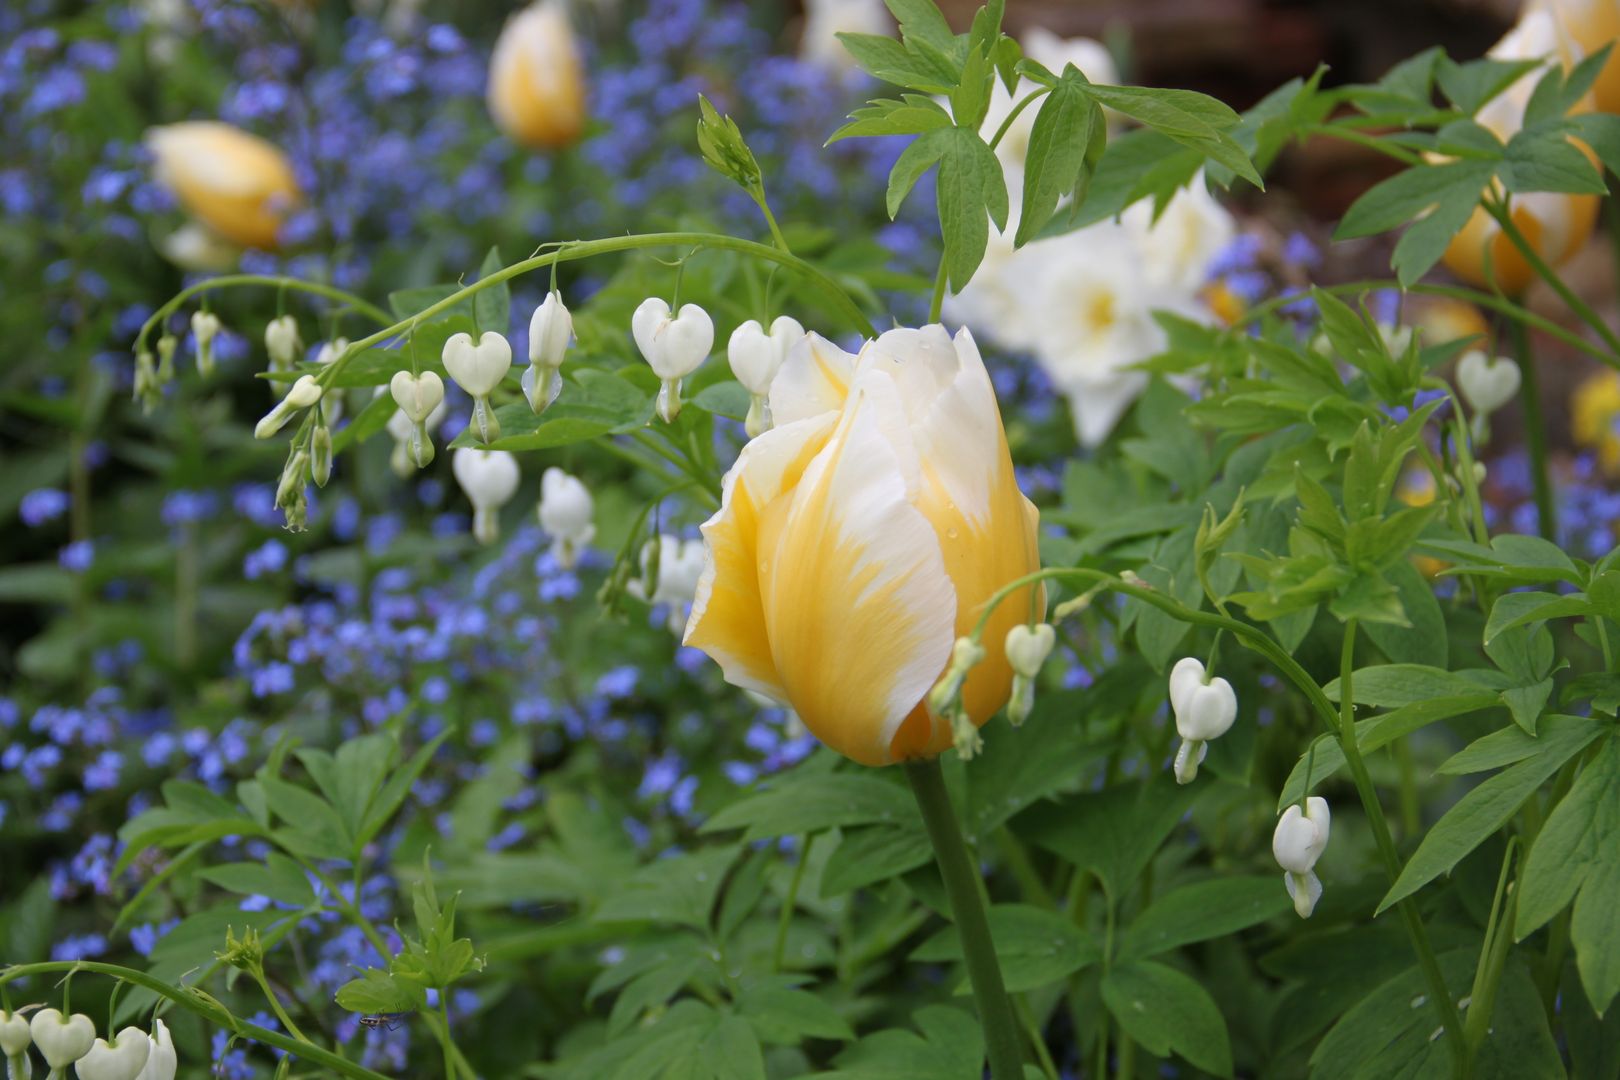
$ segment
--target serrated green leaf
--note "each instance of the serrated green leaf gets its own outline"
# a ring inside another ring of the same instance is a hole
[[[1178,1054],[1200,1069],[1224,1077],[1231,1077],[1234,1071],[1226,1022],[1214,1000],[1198,982],[1176,970],[1152,961],[1139,961],[1117,967],[1101,981],[1102,1000],[1123,1029],[1154,1055]]]

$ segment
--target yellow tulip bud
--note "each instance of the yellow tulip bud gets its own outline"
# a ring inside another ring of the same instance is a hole
[[[813,334],[795,345],[769,388],[774,427],[748,443],[725,482],[721,509],[703,527],[708,557],[684,640],[717,660],[729,682],[788,703],[821,742],[862,764],[881,765],[937,755],[993,715],[1007,701],[1013,674],[1004,649],[1008,631],[1044,606],[1044,596],[1024,589],[994,609],[982,634],[984,657],[968,671],[949,716],[931,709],[925,698],[950,665],[956,640],[974,630],[988,600],[1000,587],[1039,568],[1036,509],[1017,487],[994,391],[975,343],[966,329],[953,339],[938,325],[888,331],[853,356]]]
[[[492,118],[507,135],[528,146],[545,149],[560,149],[577,141],[586,121],[583,63],[578,44],[561,0],[540,0],[509,18],[495,46],[491,59],[487,99]]]
[[[223,238],[244,247],[275,250],[280,227],[287,211],[298,203],[299,193],[290,162],[280,150],[266,141],[221,121],[190,121],[150,129],[145,139],[155,158],[157,180],[172,191],[186,211]]]

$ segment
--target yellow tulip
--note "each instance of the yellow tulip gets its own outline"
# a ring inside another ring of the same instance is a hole
[[[1536,192],[1512,197],[1510,219],[1537,255],[1555,267],[1578,252],[1592,232],[1599,206],[1599,196],[1553,192]],[[1492,279],[1508,295],[1523,292],[1536,274],[1498,222],[1481,208],[1476,208],[1465,227],[1453,238],[1444,255],[1445,266],[1469,284],[1486,287]],[[1531,10],[1487,55],[1498,60],[1544,59],[1571,64],[1579,52],[1557,21],[1545,11]],[[1522,128],[1524,111],[1544,69],[1533,69],[1480,109],[1476,119],[1505,142]],[[1589,95],[1571,111],[1590,110],[1593,101]],[[1585,145],[1575,143],[1596,165],[1596,159]],[[1500,186],[1493,181],[1493,190],[1500,194]]]
[[[582,132],[586,118],[583,64],[578,44],[561,0],[540,0],[510,18],[496,43],[491,60],[487,100],[490,112],[499,127],[513,139],[535,148],[558,149],[574,143]]]
[[[1587,55],[1620,38],[1620,0],[1538,0],[1531,9],[1548,12],[1576,47]],[[1611,53],[1593,88],[1596,107],[1605,112],[1620,112],[1620,45]]]
[[[218,235],[243,247],[275,249],[283,217],[298,202],[299,192],[290,162],[275,145],[223,122],[193,120],[149,129],[145,139],[155,158],[157,180],[171,190],[187,212]]]
[[[1039,568],[1036,508],[1018,489],[994,391],[972,336],[964,328],[953,340],[941,325],[888,331],[853,356],[812,333],[794,348],[770,387],[769,402],[776,426],[748,444],[726,479],[721,509],[702,527],[708,554],[684,640],[715,658],[730,683],[787,702],[822,743],[863,764],[879,765],[934,756],[953,743],[950,721],[931,712],[923,698],[947,667],[955,639],[973,629],[988,598],[1000,587]],[[988,656],[970,671],[961,700],[974,725],[981,725],[1007,701],[1013,672],[1004,653],[1008,630],[1044,611],[1044,593],[1027,588],[996,608],[981,639]]]

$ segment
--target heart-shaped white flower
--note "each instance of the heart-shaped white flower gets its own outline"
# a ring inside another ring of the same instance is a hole
[[[1459,391],[1476,414],[1490,414],[1514,399],[1520,388],[1522,375],[1518,365],[1511,359],[1504,357],[1488,358],[1481,350],[1470,350],[1457,362],[1456,377]]]
[[[571,314],[558,293],[552,290],[531,317],[529,341],[529,357],[531,365],[542,365],[554,368],[561,366],[573,333]]]
[[[470,395],[476,398],[487,396],[498,386],[511,366],[512,354],[510,344],[502,334],[485,330],[476,346],[466,332],[454,334],[446,342],[442,351],[442,361],[451,378]]]
[[[1032,626],[1020,623],[1010,629],[1006,638],[1005,648],[1007,659],[1015,674],[1026,679],[1034,679],[1055,645],[1055,630],[1049,623],[1042,623]]]
[[[316,364],[331,364],[349,348],[349,340],[344,337],[338,337],[323,343],[317,351],[315,358]]]
[[[762,396],[768,394],[771,383],[794,345],[805,337],[805,329],[795,318],[784,315],[774,320],[768,335],[757,320],[749,320],[738,326],[729,339],[727,350],[729,364],[735,377],[752,394]]]
[[[1306,807],[1303,812],[1298,803],[1290,804],[1281,815],[1275,828],[1273,840],[1273,854],[1279,865],[1286,871],[1293,874],[1305,874],[1311,871],[1324,850],[1329,838],[1331,818],[1329,808],[1324,798],[1314,796],[1306,799]]]
[[[286,314],[268,321],[265,332],[265,343],[273,370],[290,368],[296,361],[303,348],[296,320],[291,314]]]
[[[679,380],[694,371],[706,358],[713,345],[714,330],[712,321],[706,310],[695,304],[683,304],[678,314],[672,317],[669,305],[660,298],[653,297],[642,302],[632,316],[632,332],[639,350],[656,373],[664,380]]]
[[[47,1008],[35,1013],[30,1022],[30,1032],[34,1042],[50,1069],[62,1069],[84,1057],[96,1042],[95,1028],[92,1020],[84,1014],[65,1016],[56,1008]]]
[[[145,1065],[135,1080],[174,1080],[177,1069],[178,1058],[170,1034],[164,1021],[157,1019],[154,1023],[153,1033],[149,1038],[150,1052]]]
[[[1235,692],[1227,680],[1217,677],[1207,684],[1194,685],[1183,699],[1183,708],[1176,713],[1177,730],[1183,739],[1207,741],[1220,737],[1233,725],[1237,711]]]
[[[28,1019],[18,1013],[0,1010],[0,1055],[8,1058],[23,1053],[31,1043],[31,1038]]]
[[[442,403],[444,396],[444,387],[441,378],[434,372],[428,371],[415,375],[403,370],[395,373],[390,382],[390,393],[404,415],[412,422],[418,424],[423,423]]]
[[[131,1026],[121,1030],[113,1041],[97,1039],[89,1052],[76,1063],[75,1069],[80,1080],[137,1080],[148,1060],[152,1044],[148,1036],[137,1028]]]
[[[556,467],[550,467],[542,475],[542,497],[537,510],[540,525],[553,539],[553,553],[561,567],[570,568],[576,563],[579,550],[594,538],[593,501],[589,491],[579,479]]]
[[[455,477],[474,507],[474,535],[482,543],[493,543],[499,536],[498,511],[515,494],[520,478],[520,470],[513,455],[504,451],[491,451],[474,448],[463,448],[455,451],[452,458],[452,469]]]

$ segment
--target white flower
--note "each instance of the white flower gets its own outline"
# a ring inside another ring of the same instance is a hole
[[[507,452],[468,448],[454,450],[452,457],[452,467],[455,477],[474,507],[474,534],[481,543],[494,543],[499,534],[498,511],[515,494],[520,478],[519,468],[513,455]]]
[[[321,344],[315,356],[315,363],[324,365],[332,363],[348,349],[350,343],[346,337],[336,337]]]
[[[235,265],[241,253],[240,249],[210,229],[195,222],[187,222],[161,240],[158,245],[163,256],[183,270],[215,273],[226,270]]]
[[[596,533],[593,521],[593,500],[583,482],[559,468],[551,467],[542,475],[542,494],[537,513],[540,525],[553,539],[553,553],[559,565],[567,570],[576,564],[579,551],[589,543]]]
[[[746,429],[749,437],[756,437],[771,427],[768,397],[771,384],[792,349],[806,337],[804,328],[796,319],[783,315],[774,319],[768,335],[758,320],[747,320],[734,330],[728,341],[727,351],[729,364],[736,379],[752,395],[746,422]]]
[[[662,604],[668,606],[668,625],[672,633],[681,634],[687,621],[687,608],[694,598],[705,563],[704,542],[700,539],[683,540],[665,533],[643,547],[641,555],[642,578],[629,583],[628,592],[654,606]],[[655,545],[656,549],[656,580],[649,591],[646,579],[652,577]]]
[[[435,372],[429,371],[414,375],[403,370],[395,373],[390,382],[390,393],[401,411],[412,423],[421,424],[442,404],[444,397],[443,381]]]
[[[1225,678],[1209,679],[1203,664],[1195,658],[1187,657],[1179,661],[1172,670],[1169,681],[1169,697],[1178,732],[1183,740],[1175,758],[1174,769],[1177,782],[1184,784],[1196,779],[1197,769],[1207,754],[1207,743],[1228,731],[1236,718],[1237,704],[1234,690]]]
[[[431,374],[434,382],[424,389],[419,384],[408,392],[407,397],[412,398],[419,393],[432,396],[431,386],[436,384],[438,389],[438,401],[420,422],[413,420],[404,407],[398,395],[394,394],[394,401],[402,406],[391,414],[387,422],[387,429],[395,444],[390,459],[391,469],[402,478],[408,478],[419,468],[426,466],[435,457],[431,433],[442,421],[446,411],[446,405],[443,400],[443,384],[436,374],[426,372],[420,377],[424,381]],[[393,393],[392,383],[387,391],[378,386],[376,393],[380,395],[386,392]]]
[[[125,1027],[111,1042],[96,1038],[93,1048],[76,1063],[75,1070],[80,1080],[137,1080],[144,1069],[151,1052],[152,1043],[147,1034],[135,1027]]]
[[[271,370],[286,370],[292,367],[304,349],[300,336],[296,320],[291,314],[285,314],[269,321],[265,330],[265,344],[271,363]]]
[[[882,0],[806,0],[804,24],[799,47],[799,57],[817,66],[837,71],[852,71],[856,66],[853,56],[837,37],[841,31],[886,36],[893,36],[894,23]]]
[[[1066,64],[1073,63],[1092,83],[1113,84],[1118,82],[1117,69],[1106,47],[1093,39],[1080,37],[1064,39],[1042,28],[1034,28],[1025,35],[1022,45],[1024,55],[1048,68],[1053,74],[1061,76]],[[1009,126],[995,150],[1008,174],[1009,194],[1016,203],[1021,197],[1023,173],[1028,153],[1030,136],[1043,99],[1037,99],[1022,110]],[[993,85],[991,99],[981,130],[987,140],[999,130],[1014,106],[1036,87],[1026,78],[1010,93],[998,78]]]
[[[84,1057],[96,1042],[94,1022],[85,1014],[64,1015],[56,1008],[45,1008],[34,1014],[29,1025],[33,1041],[51,1069],[60,1070]]]
[[[272,408],[255,426],[255,438],[262,439],[270,438],[280,430],[295,412],[315,405],[322,397],[323,389],[312,375],[303,375],[292,384],[285,397]]]
[[[215,366],[213,347],[214,340],[221,328],[221,323],[218,317],[208,311],[196,311],[191,318],[191,327],[194,340],[197,367],[200,374],[206,376],[211,374]]]
[[[1014,625],[1008,632],[1005,643],[1006,657],[1014,673],[1008,709],[1009,721],[1018,727],[1027,718],[1033,706],[1034,681],[1055,644],[1055,631],[1052,625],[1043,622],[1032,627],[1022,623]]]
[[[1457,363],[1456,378],[1458,389],[1472,410],[1479,416],[1488,415],[1510,402],[1518,393],[1521,382],[1521,371],[1514,361],[1506,357],[1488,358],[1482,350],[1474,349],[1465,353]]]
[[[511,366],[512,354],[510,345],[504,336],[494,331],[485,331],[475,346],[469,333],[453,334],[443,345],[442,361],[451,378],[474,398],[487,396],[499,385]]]
[[[678,314],[672,317],[669,305],[660,298],[652,297],[643,301],[632,315],[632,334],[640,352],[663,382],[656,402],[658,414],[665,422],[673,422],[680,411],[680,381],[703,363],[713,345],[714,330],[711,318],[703,308],[694,304],[683,304]]]
[[[1138,231],[1143,277],[1150,289],[1166,291],[1173,295],[1190,296],[1206,282],[1211,261],[1235,239],[1237,231],[1234,219],[1224,206],[1212,196],[1200,171],[1186,187],[1176,193],[1155,222],[1153,218],[1153,203],[1151,199],[1142,200],[1127,208],[1122,217],[1124,224]]]
[[[551,291],[531,317],[529,340],[529,366],[522,376],[522,386],[531,407],[537,414],[544,411],[560,393],[563,386],[559,375],[573,331],[571,314],[556,291]]]
[[[31,1042],[31,1038],[28,1019],[16,1012],[0,1011],[0,1055],[9,1058],[25,1053]]]
[[[154,1023],[153,1033],[149,1036],[150,1052],[145,1065],[135,1080],[174,1080],[178,1061],[170,1034],[164,1021],[157,1019]]]
[[[1274,832],[1273,855],[1285,872],[1285,885],[1301,918],[1309,917],[1322,893],[1322,886],[1314,871],[1314,866],[1325,849],[1329,837],[1331,818],[1328,805],[1324,798],[1313,796],[1307,799],[1303,811],[1298,803],[1290,804],[1281,815]]]

